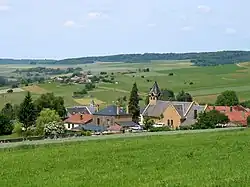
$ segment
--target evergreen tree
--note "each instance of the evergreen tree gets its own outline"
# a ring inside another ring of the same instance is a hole
[[[27,129],[27,128],[35,124],[36,119],[37,115],[36,114],[35,105],[33,104],[30,92],[29,91],[24,100],[20,105],[19,113],[18,117],[20,122],[22,123],[26,131]]]
[[[129,100],[129,104],[128,109],[129,107],[129,113],[132,114],[132,120],[137,123],[139,121],[140,109],[139,104],[139,100],[138,89],[136,83],[134,83],[131,91]]]

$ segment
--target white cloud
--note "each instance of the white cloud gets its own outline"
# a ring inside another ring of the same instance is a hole
[[[209,6],[205,5],[200,5],[197,7],[200,12],[203,13],[207,13],[211,12],[211,8]]]
[[[184,31],[192,31],[194,28],[191,26],[184,26],[186,27],[182,27],[181,30]]]
[[[64,27],[73,28],[81,28],[85,27],[85,25],[78,23],[72,20],[68,20],[64,22],[63,25]]]
[[[157,25],[153,23],[150,23],[146,25],[149,27],[155,27]]]
[[[228,34],[235,34],[237,31],[235,29],[231,28],[226,28],[225,33]]]
[[[10,6],[9,6],[7,1],[4,0],[0,0],[0,11],[8,11],[10,8]]]
[[[88,18],[91,19],[92,19],[107,18],[108,16],[108,15],[101,12],[89,12],[87,15]]]
[[[66,27],[72,27],[76,25],[76,23],[72,20],[69,20],[65,21],[63,25]]]

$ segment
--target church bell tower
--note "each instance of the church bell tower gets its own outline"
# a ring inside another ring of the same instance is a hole
[[[150,90],[149,95],[149,104],[152,105],[156,105],[156,103],[159,98],[161,94],[161,91],[156,81],[155,82],[153,86]]]

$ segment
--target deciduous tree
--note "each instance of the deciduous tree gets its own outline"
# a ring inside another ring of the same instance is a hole
[[[45,124],[48,124],[50,122],[57,122],[61,121],[61,119],[57,112],[55,110],[47,109],[43,109],[40,113],[36,121],[36,131],[38,135],[43,135],[44,133],[44,128]]]
[[[15,113],[13,107],[10,103],[7,103],[2,110],[1,113],[7,117],[11,120],[14,120],[15,118]]]
[[[177,102],[178,101],[187,102],[192,102],[193,101],[192,97],[189,93],[185,92],[182,90],[181,93],[180,91],[176,97]]]
[[[13,125],[9,118],[2,114],[0,114],[0,135],[7,135],[11,134],[13,129]]]
[[[35,102],[37,109],[38,112],[41,112],[44,108],[48,108],[54,110],[58,113],[60,117],[65,117],[66,115],[66,110],[64,106],[64,101],[62,97],[58,97],[56,96],[52,93],[47,93],[42,95],[40,95],[42,96],[35,101]]]
[[[199,114],[198,121],[192,126],[196,129],[206,129],[215,128],[217,124],[225,124],[229,122],[229,118],[223,113],[219,113],[221,112],[214,110],[212,110],[208,112],[203,112]]]
[[[239,100],[235,91],[232,91],[228,90],[223,92],[217,97],[216,103],[214,103],[218,106],[234,106],[239,104]]]

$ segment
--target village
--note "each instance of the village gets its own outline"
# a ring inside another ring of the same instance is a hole
[[[152,128],[163,130],[191,130],[193,125],[197,122],[200,113],[212,111],[216,111],[228,117],[228,122],[215,124],[217,128],[222,127],[238,127],[247,126],[247,118],[250,114],[250,110],[240,105],[234,106],[219,106],[201,105],[195,101],[190,102],[170,101],[164,101],[159,99],[161,95],[161,90],[159,87],[157,82],[155,82],[148,94],[149,98],[149,102],[147,106],[140,108],[139,123],[133,122],[132,115],[129,111],[128,106],[124,107],[119,106],[119,104],[114,105],[110,105],[100,110],[98,104],[95,104],[94,100],[87,106],[75,106],[67,108],[67,117],[64,121],[65,128],[70,131],[77,132],[84,130],[90,132],[94,135],[99,134],[110,134],[130,132],[139,132],[148,131],[150,127],[147,128],[147,123],[150,121]]]

